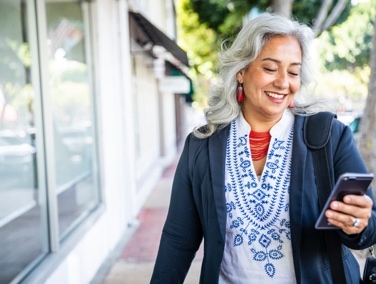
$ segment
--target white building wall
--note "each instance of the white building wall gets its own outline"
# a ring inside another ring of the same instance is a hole
[[[163,170],[176,156],[176,130],[175,95],[171,93],[160,93],[152,66],[152,59],[145,54],[137,55],[135,59],[131,57],[128,20],[128,0],[95,0],[85,4],[91,12],[93,33],[92,40],[94,59],[94,85],[97,109],[98,131],[98,142],[100,149],[100,162],[101,184],[104,208],[96,222],[92,224],[50,275],[44,283],[53,284],[90,283],[103,263],[110,255],[134,221],[145,200],[160,177]],[[160,28],[167,25],[166,9],[167,1],[146,1],[148,9],[154,9],[152,14]],[[136,65],[136,70],[132,73],[132,64]]]
[[[50,276],[45,283],[89,283],[121,238],[127,228],[126,224],[130,222],[133,216],[125,214],[127,193],[126,180],[133,178],[126,175],[127,162],[133,162],[127,160],[124,155],[124,148],[127,142],[122,139],[124,128],[122,97],[122,68],[119,58],[120,51],[119,36],[118,13],[118,3],[104,0],[98,0],[91,4],[95,34],[93,40],[94,52],[95,56],[94,60],[96,68],[95,81],[98,114],[100,155],[102,188],[105,209],[99,219],[87,232]]]
[[[162,31],[172,39],[175,39],[175,31],[176,31],[174,23],[173,6],[173,0],[133,0],[134,5],[142,15],[146,16],[156,27]]]
[[[132,61],[129,51],[128,5],[126,0],[113,1],[98,0],[90,2],[93,19],[93,37],[95,76],[95,89],[97,101],[102,191],[105,205],[105,209],[95,224],[93,224],[51,275],[45,283],[89,283],[103,263],[109,256],[127,230],[127,224],[132,224],[147,197],[160,176],[164,167],[168,165],[176,155],[175,97],[172,93],[159,93],[157,80],[150,65],[151,59],[144,55],[136,59],[137,70],[136,74],[130,74]],[[156,11],[165,11],[165,1],[149,1],[148,8],[155,9],[153,14],[159,22],[159,27],[163,26],[164,13],[155,15]]]
[[[132,77],[133,87],[133,99],[135,100],[134,109],[135,129],[136,149],[136,161],[135,165],[136,171],[136,198],[137,210],[139,210],[150,192],[150,191],[161,175],[163,167],[160,160],[160,136],[159,109],[157,82],[154,75],[152,65],[152,59],[147,56],[138,53],[134,58],[135,62],[135,73]],[[127,136],[133,136],[130,132]]]
[[[162,150],[163,156],[163,164],[168,165],[175,156],[177,147],[176,142],[177,137],[176,136],[176,122],[175,99],[175,95],[172,93],[161,93],[162,107],[162,120],[163,126],[161,135],[163,139],[162,138],[163,143],[162,147],[163,151]]]

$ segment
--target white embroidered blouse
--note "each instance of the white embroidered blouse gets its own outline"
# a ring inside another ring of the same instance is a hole
[[[295,278],[292,254],[289,212],[289,188],[294,116],[290,111],[286,110],[280,121],[270,130],[271,138],[265,166],[261,176],[257,177],[252,162],[249,141],[249,134],[251,129],[242,114],[232,122],[226,149],[226,164],[225,189],[227,213],[225,250],[221,266],[220,283],[296,283]]]

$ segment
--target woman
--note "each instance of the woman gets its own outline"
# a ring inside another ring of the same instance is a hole
[[[319,104],[303,104],[300,91],[311,82],[309,47],[313,38],[312,31],[306,26],[282,17],[266,13],[250,21],[240,32],[230,48],[220,54],[220,80],[212,90],[206,115],[207,125],[196,130],[188,136],[175,175],[170,205],[151,282],[156,283],[182,283],[203,237],[204,241],[204,256],[199,283],[332,283],[329,262],[322,231],[315,229],[315,223],[320,213],[312,157],[303,140],[303,122],[306,116],[316,112]],[[376,242],[375,210],[371,189],[366,196],[347,195],[342,202],[331,202],[331,208],[326,212],[329,222],[340,228],[338,232],[342,245],[342,259],[347,283],[360,283],[359,266],[349,249],[363,249]],[[331,132],[329,157],[336,180],[343,172],[366,172],[365,166],[356,148],[349,128],[335,120]]]

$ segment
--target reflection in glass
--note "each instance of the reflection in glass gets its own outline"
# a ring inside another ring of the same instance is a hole
[[[27,15],[29,7],[25,1],[8,1],[0,0],[0,135],[0,268],[0,283],[8,283],[18,275],[29,265],[47,253],[47,237],[45,227],[47,223],[43,222],[47,207],[39,201],[44,200],[44,193],[38,190],[36,169],[37,161],[36,157],[35,124],[34,101],[34,90],[31,76],[38,68],[32,65],[32,60],[30,50],[30,41],[34,35],[30,34],[28,29],[32,24]]]
[[[55,1],[46,3],[46,10],[49,54],[49,83],[53,112],[55,170],[58,207],[59,234],[61,239],[84,217],[98,204],[98,197],[96,183],[93,177],[94,159],[94,141],[93,98],[90,88],[89,72],[87,59],[88,55],[86,51],[87,40],[84,12],[80,3],[72,0],[71,2],[63,1],[64,2]]]

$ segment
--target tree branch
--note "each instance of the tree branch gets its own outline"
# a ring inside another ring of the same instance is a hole
[[[335,6],[332,10],[331,14],[328,16],[323,26],[323,30],[326,30],[332,26],[336,21],[339,17],[340,15],[346,7],[348,3],[349,0],[338,0]]]
[[[323,29],[324,28],[322,28],[329,11],[329,7],[330,7],[333,1],[331,0],[324,0],[317,15],[317,17],[314,22],[313,30],[315,31],[316,36],[322,33]]]
[[[291,18],[292,6],[292,2],[293,4],[294,0],[287,0],[289,1],[283,0],[273,0],[271,4],[272,10],[275,13],[283,16],[289,18]]]

